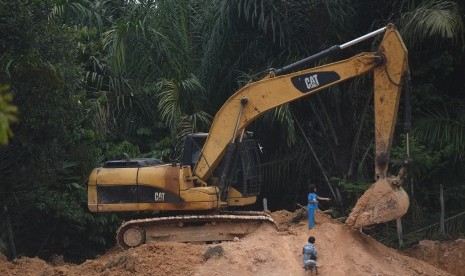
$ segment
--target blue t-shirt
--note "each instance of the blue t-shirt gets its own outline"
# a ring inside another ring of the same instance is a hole
[[[317,257],[317,252],[313,245],[314,244],[308,243],[304,246],[303,260],[305,265],[305,263],[308,259],[309,261],[310,254],[315,255],[313,256]]]
[[[316,202],[310,202],[313,201],[317,201],[317,197],[316,193],[311,192],[311,193],[308,194],[308,209],[315,210],[319,209],[318,208],[318,203]]]

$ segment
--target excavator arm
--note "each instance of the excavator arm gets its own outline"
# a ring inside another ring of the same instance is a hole
[[[409,205],[409,199],[407,194],[401,185],[406,174],[405,168],[403,166],[397,176],[388,176],[388,168],[392,142],[394,134],[395,126],[402,87],[409,77],[409,73],[407,55],[407,50],[399,34],[391,28],[391,31],[388,29],[379,47],[381,53],[393,53],[398,57],[394,59],[387,56],[385,60],[385,66],[381,66],[374,69],[374,100],[375,122],[375,177],[376,181],[362,196],[357,202],[346,221],[346,225],[350,227],[359,228],[379,223],[385,222],[402,217],[407,212]]]
[[[346,80],[370,73],[374,75],[375,134],[376,155],[375,173],[378,179],[383,179],[387,176],[388,162],[397,116],[403,77],[408,76],[407,50],[399,34],[392,25],[388,25],[385,29],[384,37],[379,46],[378,51],[374,52],[361,53],[348,59],[314,68],[292,73],[284,74],[293,69],[288,66],[259,81],[249,84],[231,96],[218,112],[215,117],[207,139],[202,150],[201,157],[195,167],[193,174],[203,181],[207,181],[224,156],[228,145],[234,142],[237,137],[247,126],[264,113],[274,108],[310,95],[335,85]],[[358,227],[389,220],[402,216],[407,210],[403,207],[392,216],[386,215],[380,220],[376,218],[351,224]],[[373,209],[373,206],[364,206],[362,212],[366,209]],[[401,186],[394,187],[404,193]],[[389,204],[394,205],[390,200]]]

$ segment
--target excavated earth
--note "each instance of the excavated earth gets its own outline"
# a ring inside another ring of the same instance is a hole
[[[427,240],[420,241],[419,244],[406,250],[405,254],[425,261],[454,275],[465,276],[465,239],[457,239],[459,240],[442,242]]]
[[[0,258],[0,275],[151,275],[307,275],[302,266],[302,248],[310,234],[316,237],[315,245],[319,253],[319,275],[452,275],[421,260],[415,259],[383,245],[372,238],[349,228],[320,212],[316,213],[316,227],[309,231],[306,220],[296,222],[299,212],[278,211],[272,214],[280,228],[280,232],[272,225],[265,224],[252,234],[240,240],[215,244],[151,243],[125,251],[115,248],[109,251],[104,255],[78,265],[65,263],[59,260],[49,263],[37,258],[21,258],[8,262],[5,257]],[[462,269],[457,272],[463,272],[463,249],[460,261]]]

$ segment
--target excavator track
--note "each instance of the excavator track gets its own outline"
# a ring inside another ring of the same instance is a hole
[[[150,241],[161,242],[171,241],[178,242],[199,242],[197,243],[228,241],[234,240],[234,238],[241,238],[255,231],[258,227],[264,223],[270,223],[278,229],[277,225],[273,219],[269,214],[262,212],[243,212],[222,212],[218,214],[186,215],[161,217],[131,220],[123,223],[118,229],[116,237],[118,245],[122,248],[126,249],[139,246]]]

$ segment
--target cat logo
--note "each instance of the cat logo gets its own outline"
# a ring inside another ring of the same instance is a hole
[[[318,77],[318,75],[316,74],[309,76],[304,79],[306,86],[308,89],[312,89],[319,86]]]
[[[155,192],[154,194],[154,198],[156,202],[160,201],[164,201],[165,193],[163,192]]]
[[[290,79],[295,88],[299,90],[300,92],[305,93],[309,92],[313,90],[319,89],[330,84],[333,84],[342,78],[335,72],[331,71],[325,71],[321,72],[313,72],[294,76]]]

